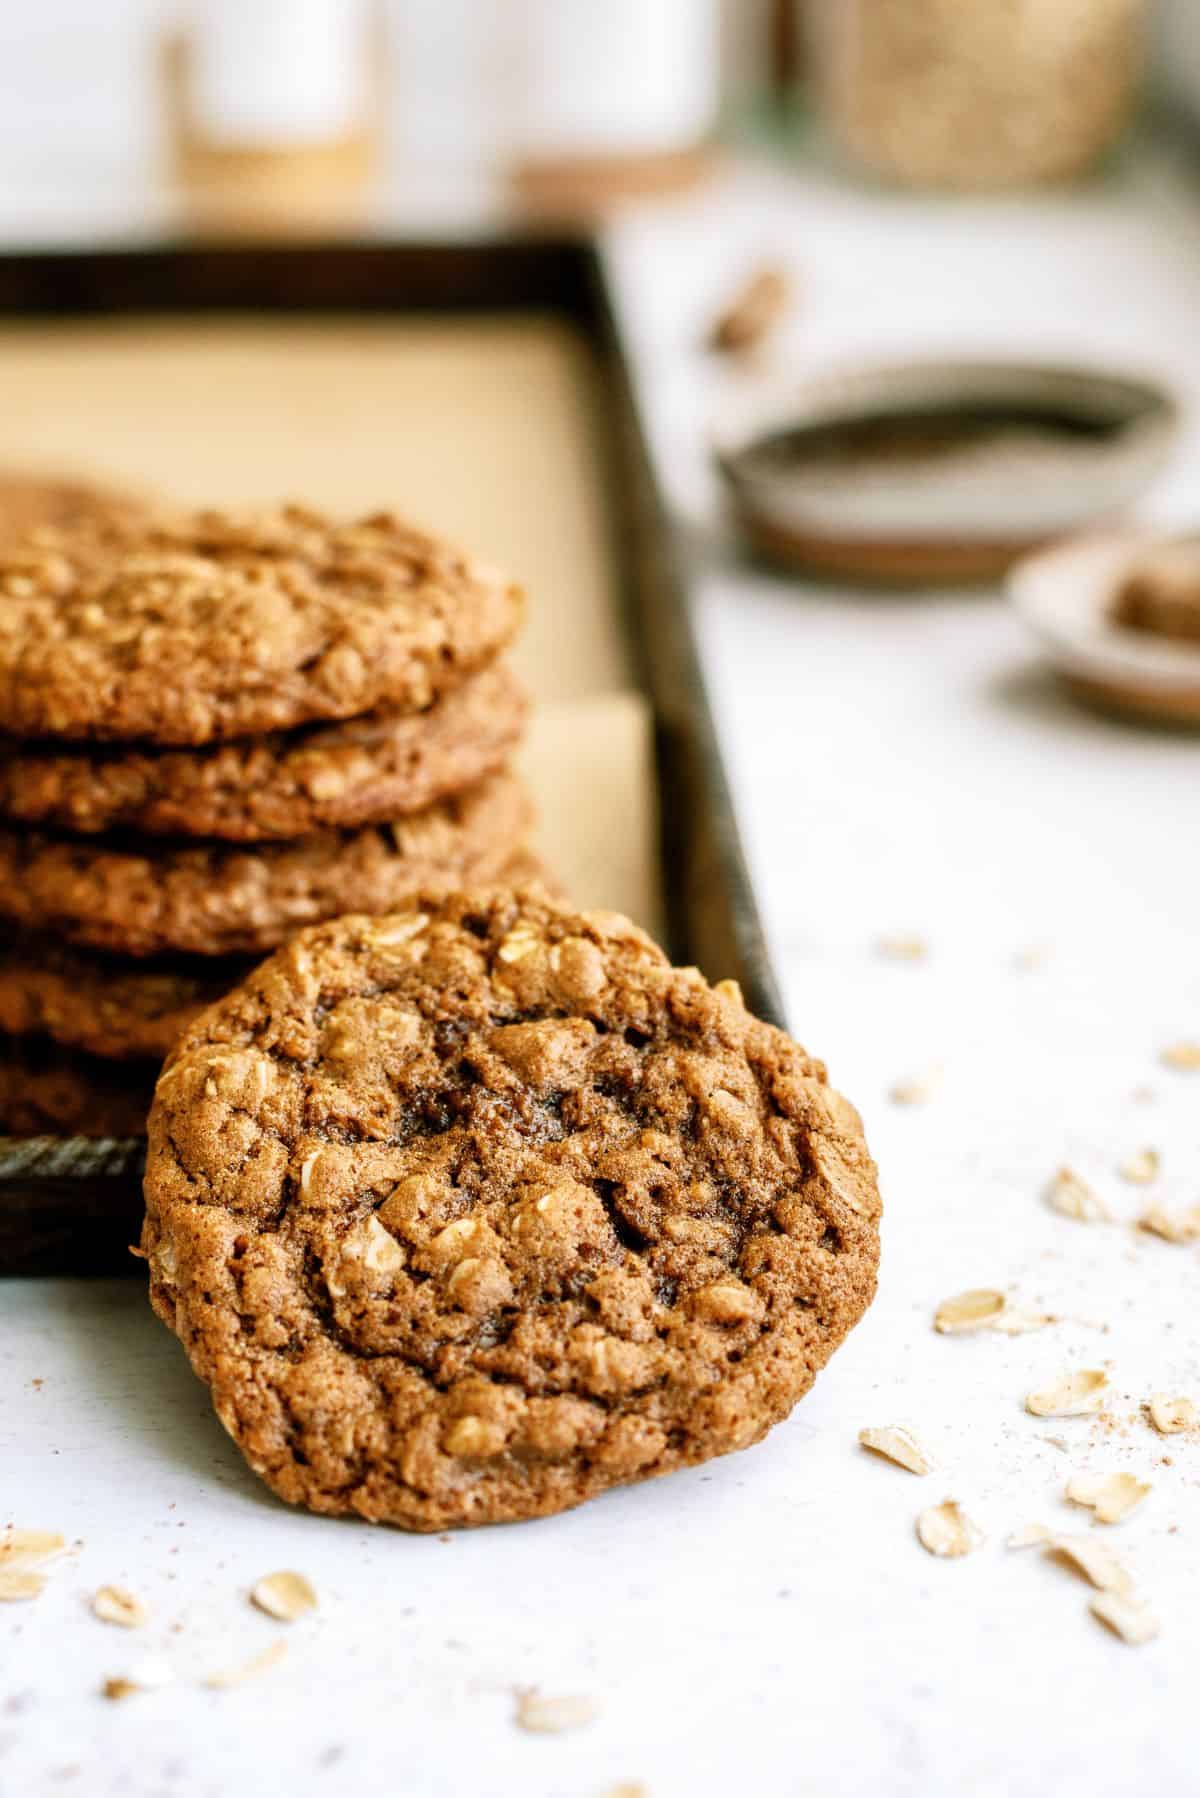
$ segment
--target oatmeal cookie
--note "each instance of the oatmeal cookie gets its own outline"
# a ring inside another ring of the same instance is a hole
[[[1145,554],[1133,567],[1119,590],[1112,611],[1113,622],[1128,629],[1187,644],[1200,644],[1200,538],[1194,537],[1165,542]]]
[[[0,1037],[0,1134],[15,1136],[46,1135],[126,1138],[144,1135],[158,1062],[114,1064],[43,1041]]]
[[[520,590],[495,571],[385,513],[347,524],[295,507],[243,519],[210,512],[148,518],[144,529],[98,553],[94,534],[61,531],[0,559],[0,730],[14,736],[152,740],[160,744],[195,745],[379,710],[420,710],[495,656],[517,629],[523,603]]]
[[[400,915],[344,918],[300,934],[190,1030],[161,1074],[150,1120],[144,1234],[154,1308],[178,1336],[248,1462],[286,1501],[420,1530],[528,1518],[754,1443],[787,1414],[873,1297],[880,1211],[875,1172],[855,1109],[828,1086],[823,1067],[783,1033],[748,1015],[732,982],[711,988],[695,969],[675,969],[645,934],[616,914],[574,911],[530,889],[413,897]]]
[[[419,814],[355,831],[329,832],[293,842],[238,847],[214,842],[141,844],[0,830],[0,914],[23,927],[110,952],[140,957],[174,953],[221,955],[266,952],[303,926],[356,907],[385,912],[413,888],[430,882],[449,885],[497,879],[520,850],[532,819],[526,791],[514,775],[502,773]]]
[[[252,964],[245,959],[178,958],[126,963],[41,937],[20,935],[0,948],[0,1031],[14,1037],[40,1036],[106,1059],[148,1058],[160,1063],[187,1026],[207,1007],[244,979]]]
[[[146,501],[134,493],[65,478],[0,470],[0,556],[19,546],[28,538],[47,531],[96,530],[103,534],[136,529],[144,522],[150,511]]]
[[[468,788],[501,766],[518,742],[528,708],[520,684],[504,664],[480,672],[418,713],[375,713],[350,721],[194,749],[158,750],[148,746],[51,746],[0,740],[0,817],[82,835],[123,828],[153,835],[208,836],[236,842],[295,838],[328,829],[354,827],[419,811],[447,795]]]

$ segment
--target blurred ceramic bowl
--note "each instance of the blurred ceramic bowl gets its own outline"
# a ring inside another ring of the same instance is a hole
[[[736,520],[752,546],[772,559],[804,572],[907,584],[995,579],[1030,549],[1119,514],[1147,485],[1164,462],[1178,427],[1178,408],[1169,392],[1152,382],[1102,370],[988,361],[921,361],[860,368],[803,382],[786,395],[754,396],[718,432],[715,453]]]
[[[1079,538],[1025,559],[1011,573],[1008,586],[1012,603],[1041,645],[1057,673],[1078,696],[1105,709],[1141,719],[1200,727],[1200,645],[1127,627],[1113,615],[1123,585],[1162,539],[1144,531]]]

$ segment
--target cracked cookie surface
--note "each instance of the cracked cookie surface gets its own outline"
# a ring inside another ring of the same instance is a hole
[[[534,1517],[755,1442],[791,1409],[873,1297],[880,1201],[856,1110],[828,1086],[823,1068],[783,1033],[749,1016],[731,982],[712,989],[695,970],[674,969],[646,935],[615,913],[579,913],[531,889],[416,896],[400,915],[344,918],[300,934],[187,1033],[160,1078],[150,1121],[144,1235],[154,1308],[178,1336],[248,1462],[286,1501],[422,1530]]]
[[[190,750],[161,750],[140,746],[53,747],[0,740],[0,815],[20,823],[83,834],[127,828],[156,835],[213,836],[229,842],[292,838],[331,828],[351,828],[418,811],[451,793],[468,788],[501,766],[519,739],[528,706],[516,677],[502,664],[478,673],[419,713],[377,713],[358,719]]]
[[[214,842],[143,844],[0,830],[0,914],[21,926],[95,948],[139,957],[181,952],[208,956],[267,951],[303,926],[357,906],[385,912],[413,888],[430,882],[445,885],[499,878],[519,850],[531,826],[531,806],[518,778],[503,772],[420,813],[356,831],[329,832],[292,842],[237,846]]]
[[[511,638],[521,617],[522,592],[500,574],[385,513],[347,524],[295,507],[241,519],[214,512],[150,516],[142,530],[103,543],[92,530],[53,532],[0,558],[0,729],[13,736],[152,740],[160,744],[195,745],[389,708],[418,711],[491,659]]]

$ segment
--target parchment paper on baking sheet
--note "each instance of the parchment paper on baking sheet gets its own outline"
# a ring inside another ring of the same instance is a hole
[[[623,909],[654,930],[660,919],[650,722],[646,703],[636,692],[618,608],[617,575],[599,440],[597,379],[587,346],[565,323],[539,315],[507,317],[270,320],[237,316],[18,324],[0,328],[0,465],[74,473],[143,487],[184,503],[241,506],[294,498],[346,514],[391,507],[467,546],[520,578],[530,594],[529,619],[514,659],[533,691],[539,711],[524,761],[544,816],[538,848],[579,902]]]

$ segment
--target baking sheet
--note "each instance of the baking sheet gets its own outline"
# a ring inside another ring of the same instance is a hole
[[[534,694],[539,713],[523,761],[543,818],[537,847],[573,898],[626,911],[653,930],[661,927],[649,707],[635,689],[619,612],[616,567],[597,427],[596,376],[587,344],[566,322],[537,314],[513,317],[266,320],[236,317],[5,326],[0,332],[0,464],[129,482],[185,503],[242,506],[296,498],[345,514],[391,506],[513,572],[530,592],[528,621],[513,659]]]

